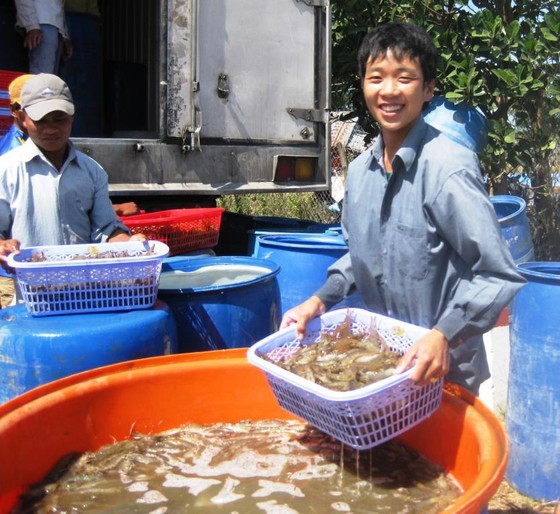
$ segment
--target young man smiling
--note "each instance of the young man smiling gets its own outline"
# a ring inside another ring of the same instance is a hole
[[[116,214],[109,197],[107,174],[96,161],[74,148],[70,138],[74,114],[74,106],[69,87],[58,77],[51,74],[38,74],[29,79],[22,88],[20,122],[29,136],[24,144],[0,157],[0,264],[5,265],[7,254],[19,251],[20,243],[23,247],[112,241],[146,240],[142,234],[132,235]]]
[[[414,366],[412,379],[421,385],[444,376],[477,394],[480,384],[490,376],[481,334],[492,328],[502,311],[525,281],[517,272],[482,181],[482,175],[476,154],[448,138],[423,120],[421,112],[434,93],[437,64],[437,52],[430,37],[419,27],[403,23],[390,23],[377,27],[366,36],[358,53],[359,70],[365,102],[381,131],[371,147],[351,163],[347,178],[342,217],[343,233],[350,251],[329,269],[325,284],[310,298],[284,315],[282,327],[295,324],[298,335],[303,337],[307,323],[357,289],[369,310],[430,329],[429,333],[414,344],[401,360],[401,371]]]

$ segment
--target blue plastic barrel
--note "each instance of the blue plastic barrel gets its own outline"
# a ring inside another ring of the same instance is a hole
[[[0,404],[35,387],[69,375],[106,365],[134,359],[177,353],[177,335],[173,316],[167,305],[159,300],[152,308],[119,312],[32,317],[23,303],[0,310]]]
[[[257,217],[226,211],[222,215],[222,221],[220,227],[219,241],[215,248],[217,255],[224,256],[238,255],[243,256],[252,255],[253,252],[247,250],[253,248],[253,244],[250,240],[250,230],[273,230],[284,231],[289,230],[305,232],[311,226],[316,224],[315,221],[296,218],[279,217],[269,216],[259,216]]]
[[[280,265],[281,269],[278,279],[282,301],[282,307],[284,313],[310,297],[326,280],[328,267],[345,254],[348,250],[347,246],[343,240],[338,236],[322,234],[286,234],[278,235],[262,236],[258,238],[257,257],[275,262]],[[364,307],[361,299],[356,296],[338,304],[335,308],[354,307]]]
[[[248,251],[248,255],[252,256],[257,257],[259,253],[258,249],[261,239],[265,237],[276,235],[285,235],[289,234],[293,236],[304,235],[309,234],[305,231],[302,231],[298,229],[267,229],[265,230],[251,230],[248,232],[249,238]]]
[[[425,121],[439,130],[452,140],[476,152],[482,151],[485,147],[488,141],[488,123],[486,118],[480,109],[471,106],[463,102],[456,104],[447,100],[442,96],[436,96],[431,100],[429,105],[423,114]]]
[[[518,271],[529,281],[517,294],[512,304],[510,328],[511,349],[506,424],[510,448],[510,455],[506,476],[510,484],[525,495],[543,501],[556,501],[560,493],[560,262],[526,262],[518,265]]]
[[[202,351],[243,347],[247,347],[276,331],[279,327],[281,311],[281,301],[277,277],[281,269],[276,263],[255,258],[242,256],[186,258],[177,255],[173,260],[164,261],[160,281],[158,296],[170,306],[176,320],[180,352]]]
[[[535,257],[530,225],[526,213],[526,203],[524,199],[516,196],[508,195],[496,195],[490,197],[501,228],[502,234],[514,259],[517,264],[534,260]]]
[[[258,252],[258,246],[261,238],[272,235],[282,235],[303,236],[317,234],[324,234],[330,236],[335,235],[342,236],[340,224],[315,223],[306,227],[302,227],[296,228],[292,227],[284,228],[272,228],[249,230],[248,232],[249,236],[248,255],[257,256]]]

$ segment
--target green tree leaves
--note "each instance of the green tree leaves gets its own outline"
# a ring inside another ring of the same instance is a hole
[[[464,101],[482,109],[490,123],[489,144],[480,157],[491,191],[495,193],[505,193],[511,185],[511,176],[528,174],[532,187],[513,183],[516,192],[528,197],[535,218],[537,254],[542,241],[540,256],[560,258],[560,233],[554,185],[559,160],[555,154],[560,131],[560,11],[555,0],[530,0],[523,2],[511,0],[379,0],[347,0],[332,2],[334,36],[333,41],[333,108],[354,111],[365,129],[374,134],[378,130],[364,106],[357,72],[356,55],[363,36],[376,24],[392,20],[409,21],[423,26],[433,38],[441,56],[440,71],[436,92],[455,102]]]

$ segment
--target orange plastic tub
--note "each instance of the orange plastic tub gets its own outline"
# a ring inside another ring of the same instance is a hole
[[[294,417],[279,407],[261,371],[246,362],[246,349],[222,350],[157,357],[121,363],[70,376],[34,389],[0,406],[0,513],[6,513],[16,503],[18,494],[30,484],[41,479],[62,455],[75,451],[95,450],[102,445],[127,438],[132,431],[157,432],[172,428],[187,422],[235,422],[247,419],[289,419]],[[506,436],[498,420],[482,403],[458,387],[455,392],[445,391],[441,407],[431,417],[399,438],[451,472],[466,492],[445,513],[477,513],[484,509],[496,491],[504,475],[507,459]]]

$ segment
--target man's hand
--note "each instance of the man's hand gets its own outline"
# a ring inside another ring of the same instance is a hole
[[[20,252],[20,244],[18,240],[12,239],[6,240],[0,240],[0,264],[8,273],[12,273],[13,271],[7,264],[7,256],[12,253],[16,253],[16,254]]]
[[[146,235],[139,233],[132,235],[129,240],[130,241],[138,241],[143,242],[148,241],[148,238],[146,236]]]
[[[398,371],[402,372],[414,366],[414,370],[410,378],[419,385],[425,385],[432,380],[436,380],[445,376],[449,371],[449,345],[447,340],[443,334],[437,329],[432,329],[427,335],[417,341],[403,356],[399,365]]]
[[[71,39],[65,38],[63,40],[63,55],[62,57],[64,62],[68,61],[71,58],[73,54],[73,47]]]
[[[113,204],[113,209],[114,207],[115,213],[119,216],[127,216],[139,214],[141,212],[138,206],[135,202],[124,202],[126,203]]]
[[[110,243],[119,242],[129,242],[138,241],[143,242],[148,240],[144,234],[138,234],[130,235],[126,232],[122,230],[118,229],[111,234],[111,236],[106,241]]]
[[[42,33],[40,29],[30,29],[26,34],[23,45],[26,48],[31,51],[38,46],[41,42],[43,38]]]
[[[326,308],[322,301],[316,296],[312,296],[302,303],[286,312],[283,317],[280,328],[285,328],[296,323],[296,334],[299,340],[304,339],[307,323],[314,318],[325,313]]]

